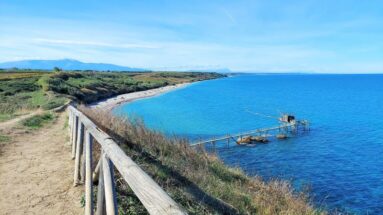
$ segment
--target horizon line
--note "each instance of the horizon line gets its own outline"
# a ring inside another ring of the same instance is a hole
[[[258,74],[313,74],[311,75],[322,74],[334,75],[345,74],[355,75],[374,74],[383,74],[383,71],[373,72],[369,71],[363,72],[331,72],[309,71],[305,71],[300,69],[294,70],[289,69],[287,70],[272,70],[266,71],[268,70],[263,71],[259,70],[233,70],[227,67],[208,67],[201,69],[193,69],[195,68],[187,69],[173,69],[178,67],[182,68],[187,66],[175,66],[169,67],[170,69],[166,69],[166,66],[162,69],[156,69],[148,67],[132,66],[111,63],[103,62],[93,62],[83,61],[72,58],[59,58],[57,59],[27,59],[10,61],[6,61],[0,62],[0,64],[20,62],[23,61],[60,61],[65,60],[74,61],[87,64],[107,64],[115,66],[131,68],[134,69],[134,68],[147,71],[148,72],[209,72],[214,72],[226,74],[235,73]],[[70,70],[62,69],[65,71],[86,71],[90,70],[97,71],[128,72],[123,70],[108,70],[86,69],[76,69]],[[39,70],[48,71],[51,69],[43,69],[21,68],[16,67],[12,68],[8,68],[0,67],[0,70],[12,69],[16,68],[21,70],[25,69],[26,70]],[[219,72],[219,70],[228,70],[225,72]],[[195,67],[200,67],[199,65]]]

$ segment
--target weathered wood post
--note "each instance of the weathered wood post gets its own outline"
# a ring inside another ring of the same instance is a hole
[[[72,142],[72,137],[73,139],[72,135],[72,131],[73,123],[72,125],[73,118],[73,114],[71,110],[69,108],[68,113],[68,130],[70,139],[69,144],[73,143]]]
[[[110,160],[105,153],[102,157],[103,161],[102,160],[105,189],[105,194],[106,210],[108,215],[117,215],[117,203],[115,189],[113,170],[113,165]]]
[[[100,158],[94,170],[93,175],[93,183],[97,182],[99,178],[101,162],[102,158],[101,160]]]
[[[80,162],[81,160],[80,169],[80,183],[85,183],[86,173],[86,144],[87,143],[83,144],[82,153],[81,152]],[[83,141],[86,141],[86,128],[84,128],[85,130],[85,140]]]
[[[98,183],[97,202],[96,215],[104,215],[106,214],[105,201],[105,191],[104,180],[102,163],[103,159],[103,152],[102,152],[98,163],[100,164],[99,173]]]
[[[78,185],[79,183],[80,162],[83,147],[84,131],[84,127],[83,123],[79,120],[78,130],[77,135],[78,136],[77,140],[75,158],[74,177],[74,186]]]
[[[92,196],[93,192],[92,173],[92,152],[93,138],[90,133],[87,130],[85,133],[85,163],[86,167],[85,182],[85,215],[93,215],[93,201]]]
[[[79,122],[78,115],[77,117],[74,113],[73,127],[72,132],[72,159],[76,158],[75,157],[76,149],[77,136],[79,135],[77,135],[78,129],[78,120]]]

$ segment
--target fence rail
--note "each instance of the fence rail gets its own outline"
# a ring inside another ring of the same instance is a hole
[[[74,174],[74,186],[84,184],[85,188],[85,215],[100,214],[117,214],[117,206],[114,175],[114,167],[118,171],[150,214],[187,214],[166,192],[127,155],[123,151],[111,137],[100,129],[85,115],[73,106],[69,106],[69,122],[70,142],[72,145],[72,158],[75,159]],[[92,168],[93,159],[92,154],[94,140],[100,145],[101,151],[101,155],[96,167]],[[97,204],[93,206],[93,183],[98,180]]]

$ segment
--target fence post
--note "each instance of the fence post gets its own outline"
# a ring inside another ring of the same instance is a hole
[[[116,197],[114,180],[113,171],[113,165],[110,160],[105,153],[102,157],[103,161],[102,162],[103,167],[103,171],[105,187],[105,194],[106,210],[108,215],[117,215],[117,204]]]
[[[93,193],[92,172],[92,152],[93,138],[90,133],[86,130],[85,139],[85,162],[86,168],[85,181],[85,215],[93,215],[93,201],[92,197]]]
[[[103,159],[99,159],[99,160],[93,172],[93,183],[97,182],[98,181],[101,167],[100,168],[101,164],[101,160]]]
[[[72,124],[73,118],[72,114],[73,115],[72,111],[69,109],[68,110],[68,130],[70,139],[69,144],[73,143],[72,142],[72,137],[73,139],[72,134],[72,129],[73,125]]]
[[[77,136],[78,136],[77,140],[75,157],[75,161],[74,176],[74,186],[78,185],[79,183],[80,162],[82,152],[84,135],[84,126],[79,119],[78,124],[79,124],[78,129]]]
[[[76,149],[77,135],[78,137],[77,131],[78,133],[78,115],[77,117],[74,113],[73,127],[72,134],[73,139],[72,137],[72,159],[76,158],[75,157]]]
[[[103,167],[102,163],[103,157],[103,152],[101,152],[101,154],[99,162],[100,166],[99,170],[98,187],[97,198],[97,202],[96,215],[104,215],[106,214],[105,201],[105,189],[104,184]]]
[[[85,182],[86,174],[86,153],[85,155],[86,151],[86,142],[83,144],[82,151],[83,149],[82,154],[82,156],[80,158],[81,162],[80,167],[80,182],[83,183]],[[86,141],[86,135],[87,130],[84,126],[85,136],[84,141]]]

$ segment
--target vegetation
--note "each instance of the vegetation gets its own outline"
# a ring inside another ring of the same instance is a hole
[[[55,117],[52,113],[46,112],[48,113],[39,114],[26,119],[22,121],[21,122],[22,125],[28,127],[28,128],[37,129],[42,127],[46,124],[54,120],[55,118]]]
[[[118,118],[106,112],[82,107],[82,111],[95,121],[115,139],[129,156],[137,163],[162,187],[170,194],[172,198],[191,214],[325,214],[313,208],[306,196],[302,193],[294,193],[292,187],[288,182],[275,180],[266,183],[259,177],[250,177],[244,174],[240,169],[226,167],[216,156],[205,153],[203,149],[196,151],[189,146],[186,140],[180,139],[169,139],[160,133],[148,129],[138,120],[130,120],[126,118]],[[118,180],[117,186],[119,210],[121,214],[146,214],[145,210],[128,186],[123,180]]]
[[[64,72],[59,68],[55,68],[54,72],[39,71],[33,70],[0,70],[0,122],[8,120],[23,112],[40,108],[45,110],[49,110],[64,105],[70,98],[81,103],[90,103],[119,94],[150,89],[173,84],[203,80],[221,77],[221,75],[214,73],[193,73],[189,72],[185,73],[167,72],[155,73],[151,72],[131,73],[95,72],[90,71],[74,72]]]
[[[44,90],[40,84],[40,79],[47,78],[49,74],[42,72],[35,72],[29,71],[24,73],[19,71],[20,72],[0,72],[0,79],[1,83],[0,88],[0,122],[8,120],[12,118],[22,112],[35,109],[40,108],[47,110],[63,105],[67,100],[66,98]]]
[[[6,121],[11,119],[15,117],[15,115],[11,114],[0,114],[0,122]]]
[[[151,89],[173,84],[203,80],[221,77],[221,75],[214,73],[178,73],[174,72],[154,73],[113,73],[91,72],[59,72],[52,75],[41,84],[47,88],[47,89],[57,93],[71,96],[74,99],[80,102],[86,103],[90,103],[116,95],[126,93]]]
[[[3,143],[8,142],[12,139],[8,136],[4,135],[0,133],[0,143]]]

